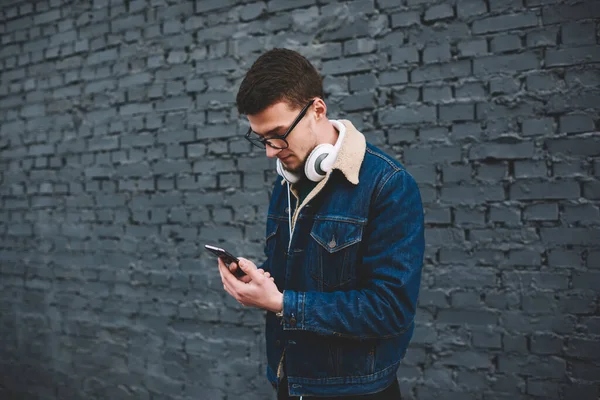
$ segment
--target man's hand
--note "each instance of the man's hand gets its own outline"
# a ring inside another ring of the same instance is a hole
[[[239,276],[234,275],[235,278],[245,283],[249,283],[252,279],[251,278],[247,273],[246,275]],[[238,269],[242,269],[234,262],[228,265],[230,266],[226,266],[232,274],[236,274],[235,273]],[[219,257],[219,263],[223,262],[222,261]]]
[[[245,306],[251,306],[260,308],[275,312],[281,311],[283,304],[283,295],[278,289],[269,273],[257,268],[254,263],[244,258],[239,258],[239,263],[240,267],[247,275],[238,279],[230,271],[220,258],[218,259],[219,270],[225,290],[241,304]]]
[[[236,271],[241,268],[237,265],[238,264],[234,262],[226,266],[236,279],[245,283],[248,283],[253,279],[247,274],[240,276],[235,275]],[[263,270],[257,270],[260,272],[265,274],[263,275],[272,280],[274,280],[273,279],[268,272],[264,272]],[[238,258],[238,259],[247,261],[252,264],[254,264],[252,262],[247,260],[243,258]],[[221,260],[219,257],[219,262],[221,262]]]

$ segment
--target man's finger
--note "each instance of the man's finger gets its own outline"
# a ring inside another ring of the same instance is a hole
[[[221,277],[221,279],[224,283],[224,277],[221,265],[221,262],[219,258],[218,261],[218,270]]]
[[[227,266],[222,260],[221,258],[218,258],[218,262],[219,270],[222,275],[222,276],[225,280],[230,274],[231,276],[231,272]]]
[[[230,272],[235,273],[235,272],[239,267],[237,263],[235,262],[233,262],[226,267],[228,268]]]
[[[256,268],[252,268],[252,263],[246,259],[240,258],[239,266],[247,275],[251,277],[252,280],[258,279],[258,278],[263,276],[263,274],[257,271],[260,271]]]
[[[227,280],[225,280],[223,284],[223,287],[225,291],[237,301],[240,301],[240,297],[239,295],[234,288],[233,289]]]
[[[225,265],[221,259],[219,259],[218,263],[219,267],[219,271],[221,275],[222,281],[225,282],[231,283],[231,280],[234,279],[235,281],[235,279],[234,275],[230,272],[226,265]]]
[[[241,293],[243,293],[246,284],[240,281],[230,272],[225,264],[219,259],[219,267],[222,277],[222,279],[227,288],[228,293],[238,300]]]

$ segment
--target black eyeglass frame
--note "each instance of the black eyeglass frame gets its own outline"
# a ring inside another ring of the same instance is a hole
[[[250,126],[245,136],[246,139],[255,146],[264,149],[267,144],[272,148],[280,150],[285,149],[289,147],[289,143],[287,142],[286,138],[292,131],[295,127],[302,119],[307,112],[310,106],[314,103],[315,99],[311,99],[304,107],[298,115],[291,125],[283,135],[278,135],[267,138],[252,137],[250,136],[253,131]],[[287,145],[284,147],[280,147],[272,145],[269,141],[274,139],[282,140]]]

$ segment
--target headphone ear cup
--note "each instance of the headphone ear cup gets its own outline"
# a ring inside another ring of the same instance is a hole
[[[334,146],[330,144],[320,144],[310,154],[305,164],[305,174],[308,179],[314,182],[318,182],[324,179],[327,172],[331,169],[331,165],[325,167],[328,163],[324,162],[327,158],[332,157],[335,150]]]
[[[276,167],[277,173],[281,176],[288,182],[291,184],[296,182],[300,179],[299,175],[291,172],[285,169],[283,165],[279,159],[277,159],[276,162]]]

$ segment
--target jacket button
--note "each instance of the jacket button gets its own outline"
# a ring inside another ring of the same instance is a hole
[[[292,317],[290,320],[290,325],[293,327],[295,327],[297,322],[295,318],[296,317]]]
[[[276,340],[275,342],[275,346],[278,347],[280,347],[281,343],[280,340]]]

